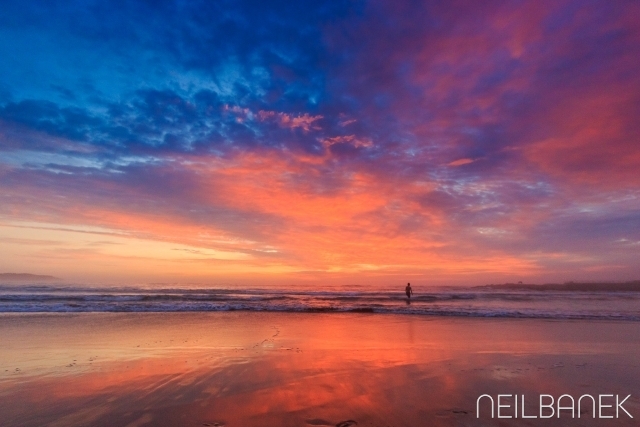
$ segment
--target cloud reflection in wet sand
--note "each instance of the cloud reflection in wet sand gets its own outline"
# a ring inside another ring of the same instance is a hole
[[[419,319],[402,316],[251,313],[182,314],[161,315],[9,316],[1,317],[3,341],[9,349],[2,354],[2,365],[12,369],[0,374],[0,410],[7,425],[37,426],[101,425],[223,425],[262,426],[336,425],[352,419],[360,425],[419,425],[427,419],[430,425],[446,426],[475,423],[475,400],[481,393],[524,393],[535,397],[539,394],[632,393],[629,409],[638,414],[640,367],[633,355],[638,353],[640,327],[634,323],[515,321],[479,319]],[[41,337],[29,341],[24,337]]]

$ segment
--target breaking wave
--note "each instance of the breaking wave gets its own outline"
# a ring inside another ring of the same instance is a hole
[[[254,311],[291,312],[345,312],[443,316],[562,319],[587,319],[640,321],[640,292],[569,292],[481,289],[477,288],[455,289],[441,289],[436,291],[416,294],[408,304],[403,292],[387,290],[375,291],[369,290],[347,291],[340,290],[318,291],[310,290],[293,292],[281,289],[199,289],[170,288],[160,289],[136,288],[98,288],[71,286],[39,286],[21,287],[0,285],[0,313],[43,313],[96,312],[171,312]]]

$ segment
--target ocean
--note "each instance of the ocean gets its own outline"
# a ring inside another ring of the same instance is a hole
[[[416,288],[409,304],[402,288],[373,289],[362,286],[321,290],[306,289],[298,290],[271,288],[240,289],[232,286],[215,288],[164,285],[120,287],[99,287],[72,285],[23,285],[0,285],[0,313],[137,312],[212,312],[235,311],[280,312],[350,312],[411,315],[416,316],[456,316],[471,317],[614,320],[640,321],[640,291],[567,291],[516,289],[501,289],[482,287],[446,287],[423,290]]]

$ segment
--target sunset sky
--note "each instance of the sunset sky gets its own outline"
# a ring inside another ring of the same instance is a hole
[[[410,281],[419,285],[480,284],[510,281],[545,282],[640,279],[640,2],[634,1],[406,1],[83,1],[57,2],[2,2],[0,25],[0,272],[51,274],[67,280],[110,283],[187,281],[254,285],[283,283],[390,284]]]

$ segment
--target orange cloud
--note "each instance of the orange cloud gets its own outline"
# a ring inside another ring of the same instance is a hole
[[[251,278],[298,278],[317,280],[328,275],[341,281],[367,277],[379,283],[387,278],[418,274],[441,278],[474,274],[505,274],[510,271],[533,272],[538,268],[535,261],[494,251],[477,254],[470,243],[461,240],[446,213],[437,206],[426,207],[418,201],[437,187],[433,182],[408,182],[363,171],[335,170],[327,172],[326,165],[334,161],[330,155],[321,161],[301,155],[283,157],[277,152],[262,151],[221,158],[185,157],[180,160],[191,177],[189,193],[182,193],[176,203],[197,203],[201,207],[213,206],[236,217],[240,228],[229,230],[227,218],[188,218],[182,209],[152,210],[155,202],[114,205],[110,198],[87,204],[77,197],[73,203],[61,203],[45,191],[33,195],[47,201],[48,210],[37,212],[22,211],[23,219],[57,225],[47,232],[37,224],[29,224],[35,238],[64,242],[56,247],[22,246],[8,240],[2,242],[3,252],[13,254],[4,263],[37,261],[42,268],[63,277],[73,274],[83,277],[184,277]],[[23,227],[13,234],[8,231],[16,224],[5,222],[0,232],[4,237],[30,237]],[[117,188],[110,188],[109,195],[118,192]],[[128,196],[135,200],[139,197],[134,193]]]

